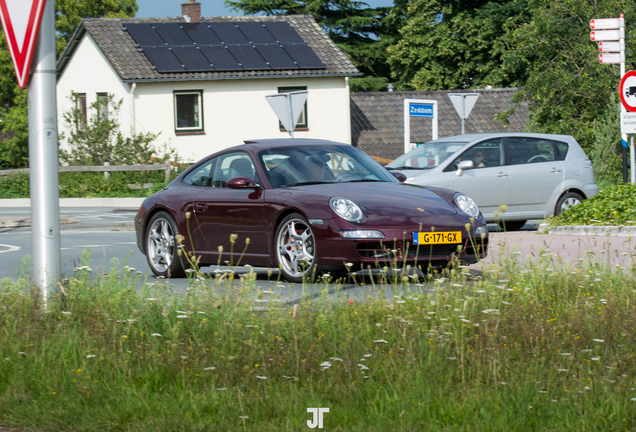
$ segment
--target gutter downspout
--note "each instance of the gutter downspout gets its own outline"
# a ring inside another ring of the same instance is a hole
[[[135,96],[134,96],[137,84],[138,83],[133,83],[131,84],[130,93],[131,96],[132,110],[131,109],[133,121],[132,124],[132,131],[133,135],[136,135],[136,123],[135,102]]]

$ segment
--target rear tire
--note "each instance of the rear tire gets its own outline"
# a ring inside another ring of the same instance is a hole
[[[517,231],[521,229],[526,223],[525,219],[524,221],[499,221],[498,224],[500,227],[506,231]]]
[[[176,237],[179,233],[175,220],[169,213],[162,211],[157,213],[150,219],[146,233],[146,254],[149,266],[155,275],[168,278],[181,278],[185,276],[185,270],[182,265],[182,258],[177,255],[178,246],[176,241]]]
[[[279,225],[276,231],[275,240],[275,253],[278,266],[284,278],[291,282],[302,282],[303,278],[311,276],[316,268],[317,256],[314,233],[308,221],[300,213],[292,213],[284,218]]]
[[[555,216],[570,208],[575,205],[580,204],[584,199],[580,194],[573,192],[568,192],[561,196],[561,197],[557,203],[555,210]]]

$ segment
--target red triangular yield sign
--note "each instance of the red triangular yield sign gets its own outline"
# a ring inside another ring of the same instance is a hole
[[[0,0],[0,16],[8,46],[13,60],[18,83],[21,88],[25,88],[28,84],[29,73],[39,31],[42,15],[47,0]]]

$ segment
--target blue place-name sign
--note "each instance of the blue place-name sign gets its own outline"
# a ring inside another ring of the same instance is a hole
[[[410,104],[409,113],[411,117],[415,117],[434,118],[434,105],[430,104]]]

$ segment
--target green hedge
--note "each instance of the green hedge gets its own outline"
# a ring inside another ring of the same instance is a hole
[[[143,197],[148,196],[166,186],[164,171],[148,171],[146,172],[111,172],[109,180],[106,180],[102,172],[67,172],[59,173],[59,193],[61,198],[74,197]],[[29,174],[16,174],[0,178],[0,198],[30,198]],[[145,184],[154,183],[153,187],[149,189],[131,189],[128,184]],[[176,177],[177,173],[173,171],[172,178]]]

